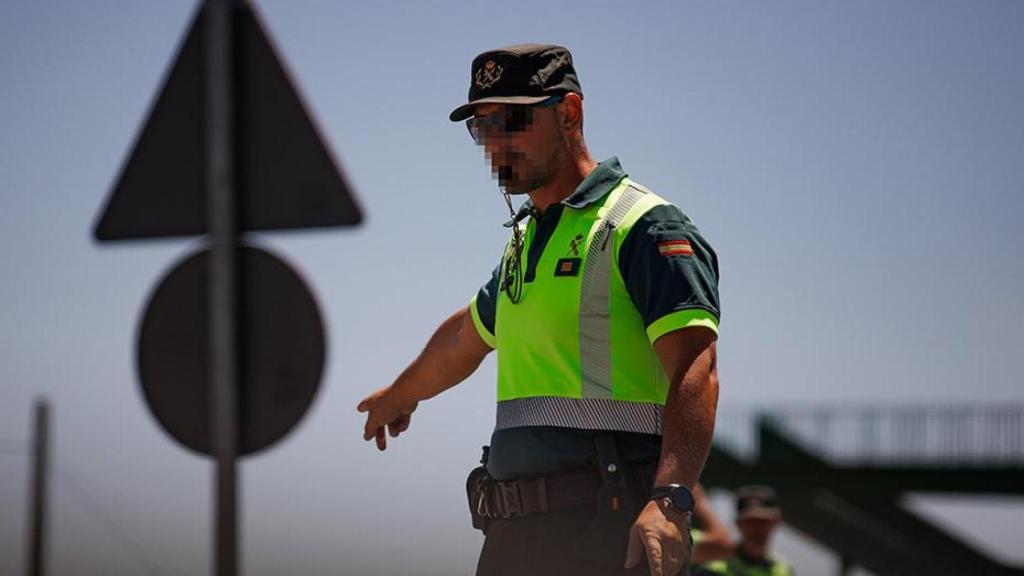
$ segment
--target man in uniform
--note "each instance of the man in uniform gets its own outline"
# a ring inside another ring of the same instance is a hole
[[[470,303],[441,324],[422,352],[392,384],[369,395],[357,408],[368,415],[363,436],[386,448],[386,431],[393,437],[406,430],[417,405],[466,379],[490,351],[498,350],[497,423],[482,467],[468,481],[474,524],[486,531],[477,575],[676,575],[690,558],[689,520],[695,487],[711,443],[718,392],[716,349],[719,316],[717,257],[692,222],[676,207],[627,177],[616,157],[597,164],[583,139],[583,95],[569,50],[553,45],[518,45],[482,53],[472,63],[469,102],[453,110],[449,119],[466,122],[473,140],[482,147],[509,205],[511,237],[498,266]],[[529,195],[518,212],[513,210],[510,195]]]
[[[794,576],[794,572],[790,565],[780,557],[770,552],[771,539],[781,520],[781,512],[775,491],[768,486],[746,486],[736,490],[736,524],[741,536],[740,540],[732,557],[707,564],[695,572],[699,576]]]

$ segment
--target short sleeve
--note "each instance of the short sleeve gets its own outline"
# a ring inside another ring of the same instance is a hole
[[[492,348],[496,348],[495,323],[499,285],[500,263],[494,270],[490,279],[480,289],[472,299],[469,306],[473,323],[482,340]]]
[[[716,254],[689,218],[673,205],[666,204],[652,207],[633,225],[620,247],[619,268],[628,291],[642,318],[651,342],[671,331],[693,326],[704,326],[717,333],[721,315],[718,288],[719,270]]]

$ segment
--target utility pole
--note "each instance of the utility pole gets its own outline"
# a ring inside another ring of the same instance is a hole
[[[26,574],[30,576],[41,576],[45,574],[45,551],[47,504],[49,468],[49,430],[50,410],[48,402],[41,398],[36,400],[34,410],[33,435],[33,466],[31,471],[29,525],[28,560]]]

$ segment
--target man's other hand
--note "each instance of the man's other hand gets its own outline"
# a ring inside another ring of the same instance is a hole
[[[378,449],[382,451],[386,449],[387,443],[385,431],[393,437],[397,437],[401,433],[408,429],[411,419],[411,415],[415,410],[418,403],[414,402],[403,401],[395,391],[393,385],[380,389],[366,397],[357,406],[357,411],[367,413],[367,419],[364,429],[364,440],[368,441],[375,438]]]
[[[651,576],[676,576],[688,561],[690,550],[689,520],[686,515],[672,508],[662,499],[650,501],[641,512],[630,530],[625,568],[631,568],[637,566],[646,554]]]

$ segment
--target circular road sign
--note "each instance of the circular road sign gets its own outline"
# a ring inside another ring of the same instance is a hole
[[[247,455],[266,448],[286,435],[308,410],[318,389],[325,362],[325,336],[319,308],[304,281],[283,261],[265,250],[245,245],[238,250],[238,377],[239,455]],[[145,400],[156,419],[169,434],[192,450],[211,455],[210,412],[208,280],[209,250],[204,248],[182,259],[161,281],[151,297],[140,326],[137,348],[137,367]]]

